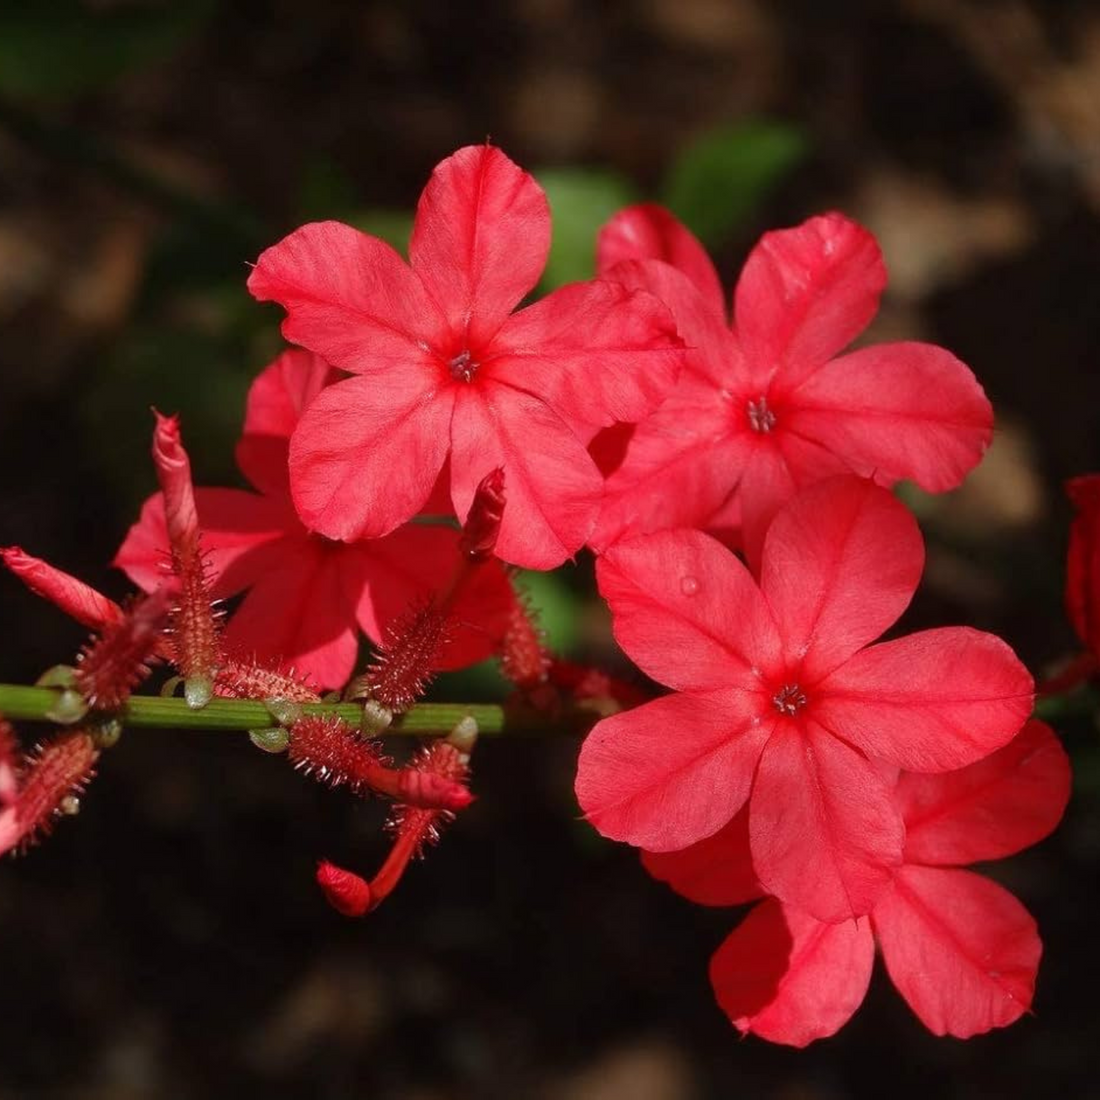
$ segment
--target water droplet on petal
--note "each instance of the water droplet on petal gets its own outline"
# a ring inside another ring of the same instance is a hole
[[[682,577],[680,581],[681,592],[686,596],[693,596],[698,592],[699,584],[697,579],[693,576],[688,575]]]

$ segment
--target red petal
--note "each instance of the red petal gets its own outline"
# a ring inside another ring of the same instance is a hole
[[[736,556],[702,532],[681,530],[656,533],[616,544],[597,563],[598,590],[611,607],[616,641],[649,676],[676,689],[707,690],[733,686],[747,692],[766,691],[760,679],[778,672],[779,645],[775,626],[751,576]],[[764,708],[771,711],[770,692]]]
[[[596,517],[603,480],[583,445],[556,414],[539,399],[504,386],[458,388],[453,421],[452,496],[457,515],[464,520],[481,479],[495,467],[503,467],[509,490],[495,553],[503,560],[530,569],[549,569],[561,564],[585,543]]]
[[[775,899],[769,899],[755,908],[717,950],[710,963],[710,978],[719,1005],[742,1034],[753,1034],[769,1041],[800,1047],[838,1032],[862,1003],[869,984],[874,958],[874,944],[869,921],[828,924],[783,906]]]
[[[1007,1025],[1019,1018],[1030,1006],[1042,947],[1033,918],[1013,895],[988,879],[966,871],[908,866],[899,871],[894,887],[874,910],[873,924],[891,980],[924,1024],[936,1034],[965,1038]]]
[[[753,862],[765,891],[825,922],[840,922],[869,912],[889,883],[893,869],[901,863],[904,834],[902,822],[892,798],[892,791],[869,762],[809,719],[798,724],[783,721],[761,756],[750,803],[750,834]]]
[[[620,539],[678,527],[700,527],[729,498],[751,449],[748,433],[728,433],[728,411],[716,396],[712,383],[688,380],[632,433],[621,462],[607,479],[600,515],[589,544],[600,553]]]
[[[687,346],[684,356],[685,370],[712,383],[711,398],[714,404],[724,406],[728,418],[728,396],[721,391],[741,376],[744,369],[740,346],[728,328],[721,305],[703,297],[687,276],[664,263],[640,260],[619,263],[607,278],[629,289],[644,291],[654,296],[671,311],[678,333]]]
[[[1008,745],[965,769],[938,775],[902,774],[895,794],[907,828],[906,861],[911,863],[949,865],[999,859],[1033,845],[1051,833],[1061,819],[1070,794],[1071,776],[1069,759],[1053,732],[1045,723],[1032,719]]]
[[[459,532],[444,526],[411,525],[399,529],[387,537],[349,546],[365,581],[356,616],[365,633],[376,643],[383,642],[386,627],[448,585],[459,563]],[[508,578],[498,563],[487,563],[476,571],[455,604],[449,639],[442,649],[440,668],[459,668],[488,657],[498,648],[509,620],[514,597]]]
[[[671,391],[684,360],[683,346],[667,307],[645,291],[633,291],[614,282],[591,282],[566,285],[512,316],[498,332],[484,368],[492,379],[545,400],[569,425],[609,425],[617,421],[636,422],[657,406]]]
[[[290,450],[291,484],[298,513],[307,526],[333,539],[352,540],[385,535],[413,517],[425,503],[448,452],[454,389],[431,390],[422,376],[389,369],[363,378],[348,379],[322,390],[304,414],[292,438]]]
[[[717,691],[698,695],[674,694],[600,721],[587,736],[579,755],[576,795],[589,821],[605,836],[654,851],[675,851],[711,835],[732,819],[748,797],[754,769],[770,730],[745,705],[745,696],[736,691]]]
[[[800,488],[830,477],[851,472],[842,460],[813,441],[803,439],[791,433],[778,430],[767,439],[753,438],[757,433],[744,432],[751,445],[750,457],[743,470],[738,490],[741,503],[742,533],[746,558],[754,572],[759,572],[764,540],[771,523],[778,511],[794,497]]]
[[[783,421],[792,431],[815,440],[842,457],[854,470],[873,475],[881,482],[909,478],[933,493],[956,487],[981,458],[992,438],[993,416],[989,402],[970,370],[945,349],[923,343],[895,343],[868,347],[828,363],[794,393]]]
[[[814,689],[815,717],[835,733],[865,752],[909,770],[925,772],[948,771],[969,765],[1008,743],[1027,719],[1033,706],[1033,679],[1009,646],[994,635],[962,627],[924,631],[862,650]]]
[[[608,277],[612,268],[624,261],[659,260],[682,272],[692,283],[716,317],[724,319],[725,308],[723,291],[716,271],[704,248],[691,232],[668,211],[657,204],[645,203],[626,208],[614,216],[599,232],[597,244],[597,264],[600,277]]]
[[[322,358],[302,349],[290,349],[282,354],[256,377],[248,393],[243,435],[236,447],[236,458],[239,468],[256,488],[265,494],[289,496],[287,457],[290,438],[304,410],[324,387],[339,377]]]
[[[1086,475],[1066,482],[1066,489],[1077,513],[1071,525],[1067,566],[1065,601],[1068,615],[1081,641],[1094,652],[1100,650],[1100,475]]]
[[[314,544],[300,545],[271,562],[257,579],[225,629],[225,642],[230,651],[245,658],[254,656],[266,663],[274,663],[285,669],[292,667],[323,688],[339,688],[351,677],[357,654],[357,632],[354,614],[357,593],[350,590],[342,569],[343,548]]]
[[[763,894],[751,862],[748,828],[748,811],[746,806],[725,826],[713,835],[682,850],[667,852],[641,852],[642,862],[649,874],[690,900],[699,904],[715,906],[733,906],[754,900]]]
[[[254,551],[292,534],[306,535],[287,502],[265,498],[241,489],[195,489],[201,534],[201,545],[215,598],[225,598],[248,586],[265,569],[262,564],[250,560]],[[168,540],[162,494],[156,493],[145,502],[138,520],[130,529],[113,562],[140,588],[150,592],[165,581],[169,559]]]
[[[550,210],[544,193],[534,179],[494,146],[465,146],[438,165],[420,198],[410,244],[410,263],[446,317],[452,333],[467,346],[489,339],[510,311],[535,286],[545,265],[550,243]]]
[[[330,221],[305,225],[262,253],[248,281],[248,288],[259,301],[275,300],[288,311],[281,330],[289,342],[301,344],[341,369],[372,374],[392,364],[434,373],[438,368],[425,346],[447,333],[445,319],[415,273],[389,245],[341,223]]]
[[[763,386],[774,374],[787,388],[796,386],[861,333],[877,310],[879,297],[887,280],[880,250],[872,235],[854,222],[835,212],[810,219],[794,228],[766,233],[750,254],[737,285],[734,300],[735,330],[753,367],[753,380]]]
[[[760,586],[779,627],[788,661],[801,663],[803,680],[813,681],[830,672],[892,625],[906,608],[920,580],[924,559],[923,541],[913,515],[890,492],[868,481],[852,477],[839,477],[820,482],[802,491],[776,515],[765,538]]]

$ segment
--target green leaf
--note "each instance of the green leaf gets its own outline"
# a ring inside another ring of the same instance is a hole
[[[708,131],[682,149],[669,170],[664,189],[664,203],[710,248],[720,245],[749,217],[775,183],[797,163],[805,153],[806,143],[798,130],[781,124],[758,121]]]
[[[567,283],[591,278],[594,274],[596,238],[597,231],[614,213],[638,199],[629,182],[619,175],[609,172],[575,168],[561,168],[536,172],[536,177],[547,193],[553,220],[553,236],[548,262],[540,285],[545,292]]]

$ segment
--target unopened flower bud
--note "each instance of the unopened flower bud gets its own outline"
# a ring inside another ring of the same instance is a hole
[[[359,876],[327,861],[320,861],[317,868],[316,880],[330,905],[344,916],[357,917],[364,915],[371,906],[371,891],[367,882]]]
[[[477,488],[463,528],[460,544],[462,553],[471,561],[484,561],[492,555],[499,533],[505,505],[505,478],[503,468],[497,467],[482,479]]]
[[[0,561],[35,594],[52,602],[66,614],[89,629],[99,630],[122,619],[123,611],[116,603],[76,578],[23,551],[18,547],[0,548]]]

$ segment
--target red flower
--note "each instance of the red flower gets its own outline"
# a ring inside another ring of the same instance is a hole
[[[714,954],[709,972],[718,1002],[740,1032],[799,1047],[839,1030],[862,1001],[870,978],[876,937],[892,981],[921,1020],[932,1032],[964,1038],[1012,1023],[1030,1006],[1041,948],[1034,921],[1020,903],[1002,887],[957,865],[1008,856],[1042,840],[1059,823],[1070,792],[1070,770],[1067,756],[1046,724],[1032,720],[1007,747],[960,771],[931,776],[902,773],[895,792],[907,829],[904,863],[867,920],[826,925],[771,898],[755,908]],[[722,832],[681,852],[643,855],[648,871],[690,899],[706,905],[737,905],[762,895],[751,864],[746,813],[742,812]]]
[[[1071,526],[1065,594],[1066,607],[1071,621],[1081,641],[1094,654],[1100,654],[1100,475],[1084,475],[1066,482],[1066,490],[1076,509],[1076,515]]]
[[[887,278],[880,251],[871,233],[837,213],[812,218],[795,228],[767,233],[748,257],[734,294],[734,326],[730,331],[718,277],[700,244],[667,211],[647,204],[622,211],[602,231],[599,244],[600,273],[630,287],[649,289],[672,309],[679,331],[692,349],[677,391],[652,416],[637,427],[618,468],[608,477],[605,504],[591,545],[602,550],[619,537],[679,526],[726,527],[725,515],[714,516],[728,501],[741,523],[744,546],[754,568],[772,515],[798,488],[837,473],[853,472],[887,485],[907,477],[931,492],[954,488],[981,457],[991,438],[993,412],[969,368],[941,347],[911,342],[870,346],[834,359],[873,318]]]
[[[855,477],[838,477],[806,488],[778,513],[766,537],[759,586],[737,557],[702,532],[668,531],[618,543],[596,565],[600,590],[611,606],[615,636],[628,655],[648,674],[677,692],[598,723],[581,750],[576,787],[580,804],[599,832],[657,852],[680,849],[720,830],[748,800],[753,861],[766,891],[824,921],[840,921],[870,911],[902,858],[903,830],[890,783],[875,760],[916,771],[944,771],[968,765],[1007,743],[1025,721],[1032,705],[1032,679],[1004,641],[968,628],[937,629],[867,646],[905,610],[924,564],[921,536],[911,514],[885,489]]]
[[[465,517],[479,481],[496,466],[505,468],[509,500],[497,546],[499,556],[518,565],[544,569],[559,565],[585,543],[596,517],[603,481],[584,445],[595,427],[639,419],[661,400],[674,381],[683,355],[666,308],[651,297],[611,283],[572,284],[517,312],[511,311],[534,286],[546,262],[550,233],[549,209],[541,188],[496,147],[465,147],[438,165],[419,202],[407,264],[384,242],[336,222],[307,224],[262,254],[248,282],[257,299],[277,301],[287,309],[283,335],[358,377],[341,381],[316,397],[295,432],[289,454],[294,503],[307,526],[334,539],[384,536],[418,513],[449,458],[451,497],[458,516]]]
[[[377,644],[383,641],[386,627],[460,568],[459,532],[444,527],[410,526],[381,539],[349,543],[334,542],[310,533],[298,518],[290,498],[287,470],[288,441],[302,411],[333,376],[326,363],[305,351],[287,351],[258,376],[249,393],[244,432],[237,449],[238,465],[259,493],[230,489],[196,489],[195,496],[214,595],[219,598],[250,590],[226,627],[225,642],[232,653],[293,665],[323,687],[340,687],[350,678],[356,659],[359,627]],[[508,580],[496,562],[480,568],[455,604],[453,637],[441,652],[441,667],[457,667],[490,655],[506,628],[513,598]],[[161,493],[148,500],[114,561],[139,586],[152,591],[163,579],[168,547]]]

